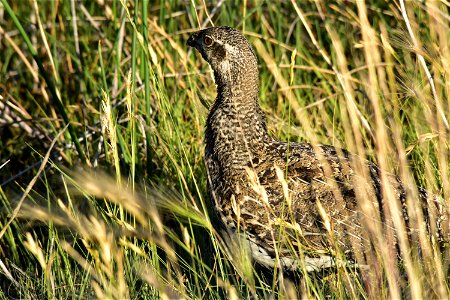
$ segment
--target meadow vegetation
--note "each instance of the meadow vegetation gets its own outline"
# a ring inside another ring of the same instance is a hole
[[[403,264],[398,264],[383,248],[385,235],[377,228],[372,228],[375,269],[363,270],[341,267],[328,272],[288,274],[260,269],[253,265],[246,247],[222,234],[209,200],[203,153],[203,128],[208,109],[215,96],[214,80],[208,66],[186,43],[189,34],[204,26],[227,25],[242,30],[254,48],[260,64],[260,102],[267,115],[270,134],[283,140],[328,144],[345,149],[379,165],[382,170],[397,174],[414,195],[418,184],[441,198],[444,205],[450,201],[449,163],[450,73],[450,9],[448,1],[324,1],[147,1],[143,0],[75,1],[0,0],[0,298],[42,299],[47,298],[170,299],[174,298],[239,299],[251,296],[274,298],[447,298],[449,293],[449,248],[441,248],[421,231],[410,242],[405,238],[400,242]],[[421,224],[420,203],[412,196],[407,203],[414,223]],[[391,213],[401,215],[394,199],[385,191]],[[392,225],[400,232],[403,224],[399,221]]]

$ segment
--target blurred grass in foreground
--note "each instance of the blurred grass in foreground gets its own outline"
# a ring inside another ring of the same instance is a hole
[[[284,140],[331,144],[376,162],[382,170],[397,174],[408,187],[422,186],[449,202],[450,197],[449,170],[449,111],[450,45],[448,3],[441,1],[334,1],[305,2],[300,5],[289,2],[224,2],[212,3],[180,1],[111,1],[81,2],[37,1],[17,2],[1,0],[0,9],[0,193],[0,298],[156,298],[246,298],[251,295],[287,298],[299,297],[344,298],[448,297],[448,248],[441,254],[426,237],[418,236],[415,240],[424,250],[420,261],[408,243],[401,244],[406,254],[405,265],[398,267],[383,249],[383,235],[374,238],[379,268],[368,273],[343,269],[325,274],[296,274],[291,277],[254,270],[246,247],[238,240],[228,240],[221,235],[209,203],[203,159],[203,128],[208,106],[216,96],[212,76],[207,64],[185,46],[188,35],[202,26],[229,25],[242,30],[255,48],[261,67],[261,103],[268,116],[268,125],[272,135]],[[410,212],[415,210],[417,201],[408,198]],[[75,171],[85,160],[88,171]]]

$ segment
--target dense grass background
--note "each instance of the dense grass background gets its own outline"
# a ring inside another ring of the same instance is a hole
[[[0,13],[0,283],[1,298],[188,298],[243,298],[253,295],[290,298],[298,296],[323,298],[446,297],[449,291],[448,268],[448,248],[441,253],[433,243],[418,236],[417,240],[425,249],[422,259],[405,253],[406,266],[394,266],[380,244],[379,269],[368,273],[342,269],[325,274],[296,274],[289,276],[254,269],[245,248],[221,235],[208,201],[203,153],[203,128],[208,108],[215,96],[214,82],[208,65],[185,44],[190,33],[203,26],[224,25],[236,27],[246,34],[259,57],[261,77],[260,103],[267,114],[271,135],[286,140],[329,144],[346,149],[379,164],[382,169],[397,174],[413,191],[416,184],[425,187],[448,202],[450,198],[449,167],[450,17],[448,3],[444,1],[303,1],[296,3],[285,1],[212,1],[17,1],[1,0]]]

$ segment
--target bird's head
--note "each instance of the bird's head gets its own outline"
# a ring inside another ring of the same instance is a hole
[[[204,59],[210,64],[215,73],[216,80],[225,80],[225,82],[232,82],[242,76],[256,76],[256,81],[258,76],[257,63],[257,59],[249,43],[240,31],[232,28],[224,26],[225,27],[213,27],[198,31],[192,34],[187,41],[187,45],[193,47],[199,51]]]

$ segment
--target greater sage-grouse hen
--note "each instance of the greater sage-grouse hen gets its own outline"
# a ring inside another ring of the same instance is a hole
[[[367,249],[371,247],[368,230],[363,229],[369,225],[380,226],[387,232],[392,225],[392,218],[388,217],[383,205],[380,172],[376,165],[362,160],[348,152],[324,145],[313,146],[307,143],[286,143],[271,138],[266,131],[265,117],[258,103],[259,79],[257,60],[251,46],[240,32],[230,27],[215,27],[195,32],[186,43],[200,52],[202,56],[212,67],[217,88],[217,97],[208,115],[206,127],[206,147],[205,151],[211,196],[218,214],[230,234],[240,232],[249,242],[253,258],[265,267],[281,266],[285,270],[296,270],[302,264],[307,271],[318,270],[336,265],[335,250],[339,249],[349,259],[363,257]],[[420,197],[424,204],[422,208],[428,229],[433,231],[439,241],[448,238],[443,232],[448,225],[448,219],[437,199],[428,200],[433,205],[427,205],[427,193],[419,188]],[[406,195],[405,189],[395,176],[387,175],[392,190],[401,205],[402,219],[406,227],[410,225],[405,201]],[[356,173],[354,165],[358,161],[364,164],[368,180],[362,180],[363,176]],[[430,226],[430,209],[441,218],[434,218],[434,226]],[[375,209],[367,209],[367,202]]]

